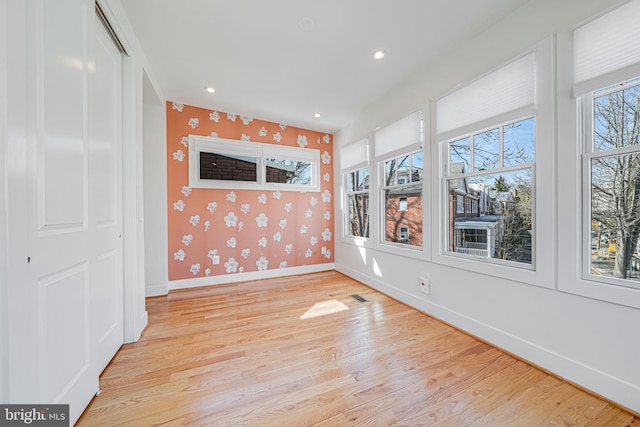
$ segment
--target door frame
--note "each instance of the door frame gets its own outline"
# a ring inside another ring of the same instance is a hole
[[[123,313],[124,343],[137,342],[148,323],[148,313],[145,305],[144,228],[142,164],[143,122],[142,108],[143,88],[143,69],[133,44],[127,37],[107,0],[95,0],[112,30],[127,53],[122,55],[122,125],[123,233]]]

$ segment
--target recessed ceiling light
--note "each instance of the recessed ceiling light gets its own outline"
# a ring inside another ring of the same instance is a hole
[[[385,54],[386,53],[382,50],[377,50],[373,53],[373,57],[378,60],[384,58]]]
[[[317,118],[321,117],[321,114],[319,113],[314,113],[314,117]]]
[[[209,93],[214,93],[215,91],[216,90],[212,87],[206,87],[205,90]]]

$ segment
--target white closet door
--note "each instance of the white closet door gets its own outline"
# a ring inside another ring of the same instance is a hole
[[[91,312],[92,328],[91,333],[94,344],[95,365],[98,375],[103,370],[123,343],[122,203],[122,139],[121,122],[122,112],[121,89],[121,53],[111,39],[101,22],[95,16],[96,37],[91,38],[94,40],[89,69],[89,102],[88,106],[89,160],[89,217],[92,232],[91,241],[92,255],[94,264],[90,275],[91,285]]]
[[[13,218],[24,216],[29,264],[25,281],[10,283],[11,307],[9,314],[11,341],[11,398],[13,402],[54,403],[69,403],[71,423],[77,419],[98,390],[98,375],[122,343],[123,329],[122,227],[121,112],[120,55],[96,19],[93,0],[28,0],[14,9],[23,9],[25,21],[25,62],[10,64],[15,71],[23,68],[26,97],[25,113],[26,145],[26,212],[11,212]]]

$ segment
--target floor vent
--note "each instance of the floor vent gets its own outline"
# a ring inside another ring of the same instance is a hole
[[[369,301],[367,300],[363,297],[358,294],[354,294],[350,296],[361,303],[365,302]]]

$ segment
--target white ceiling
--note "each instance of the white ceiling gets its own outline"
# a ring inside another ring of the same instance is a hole
[[[402,82],[430,66],[443,53],[477,34],[528,0],[179,0],[120,0],[143,49],[157,83],[167,100],[332,133],[346,126],[358,113]],[[385,49],[386,55],[382,61],[373,60],[372,53],[377,49]],[[205,93],[205,86],[215,87],[216,94]],[[314,119],[316,111],[323,116]]]

